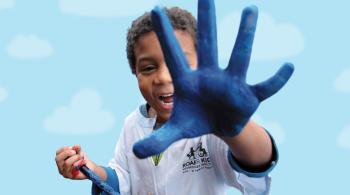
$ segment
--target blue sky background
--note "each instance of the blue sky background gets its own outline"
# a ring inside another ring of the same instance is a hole
[[[154,5],[179,6],[189,10],[196,16],[197,1],[145,0],[64,0],[48,1],[0,0],[0,115],[1,185],[3,194],[89,194],[91,182],[66,180],[59,175],[54,161],[56,149],[64,145],[81,144],[91,159],[102,165],[106,165],[113,153],[125,116],[136,108],[143,100],[138,90],[136,79],[130,72],[125,54],[126,32],[132,20],[143,12],[151,9]],[[248,83],[256,83],[269,77],[286,61],[294,62],[296,72],[286,86],[277,94],[263,103],[254,117],[274,135],[279,147],[280,161],[272,173],[273,179],[271,194],[349,194],[348,181],[350,158],[350,62],[349,57],[350,33],[349,22],[350,14],[348,10],[350,3],[344,0],[320,1],[238,0],[234,1],[216,1],[220,59],[223,68],[227,64],[228,55],[234,43],[240,12],[246,6],[254,4],[259,7],[260,14],[251,65],[248,74]],[[230,189],[228,194],[240,194],[234,189]]]

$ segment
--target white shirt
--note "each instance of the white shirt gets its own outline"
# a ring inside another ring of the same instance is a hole
[[[115,150],[114,158],[110,161],[109,166],[116,171],[119,182],[119,187],[121,195],[135,194],[150,195],[221,195],[226,194],[227,186],[235,187],[245,195],[263,195],[268,194],[270,186],[271,177],[267,175],[259,178],[249,177],[234,170],[229,163],[227,155],[229,150],[228,146],[220,139],[214,135],[206,135],[190,139],[183,139],[172,144],[164,153],[157,167],[151,157],[146,159],[138,159],[134,154],[132,150],[133,144],[151,133],[156,122],[155,118],[145,118],[139,108],[127,117]]]

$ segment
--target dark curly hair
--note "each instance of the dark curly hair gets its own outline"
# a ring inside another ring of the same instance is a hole
[[[149,32],[153,31],[151,20],[151,12],[147,12],[132,22],[132,26],[128,29],[127,38],[127,45],[126,49],[128,61],[132,72],[134,74],[136,73],[135,66],[135,57],[134,48],[139,38],[143,35]],[[191,13],[183,9],[176,7],[171,8],[164,8],[169,18],[172,25],[175,30],[182,30],[188,32],[191,36],[193,40],[196,48],[196,39],[197,27],[196,20]]]

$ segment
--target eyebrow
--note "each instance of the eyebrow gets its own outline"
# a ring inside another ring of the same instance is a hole
[[[148,56],[142,56],[139,58],[137,58],[136,63],[136,65],[139,65],[139,63],[145,61],[149,61],[154,62],[154,59],[152,57]]]

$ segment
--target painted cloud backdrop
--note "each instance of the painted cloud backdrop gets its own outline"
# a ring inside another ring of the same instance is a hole
[[[106,166],[111,158],[126,116],[143,102],[137,85],[136,77],[131,74],[125,53],[126,33],[133,19],[156,5],[166,5],[179,6],[189,10],[196,16],[196,1],[150,0],[88,0],[26,1],[0,0],[0,137],[2,175],[7,177],[2,183],[2,194],[90,194],[90,181],[70,181],[60,176],[57,170],[55,160],[55,151],[62,146],[80,144],[89,157],[98,164]],[[248,79],[259,82],[269,77],[287,60],[295,64],[295,73],[285,87],[277,94],[263,102],[253,118],[273,135],[277,143],[279,151],[279,161],[272,173],[272,195],[318,194],[350,194],[348,186],[350,171],[350,80],[349,36],[350,30],[348,23],[350,2],[345,0],[323,1],[278,1],[238,0],[236,1],[216,1],[219,57],[222,64],[227,64],[237,33],[241,11],[246,6],[254,4],[259,8],[259,16]],[[229,195],[241,194],[232,188],[227,191]],[[19,176],[25,178],[25,182],[12,182],[21,180]]]
[[[253,48],[252,57],[255,60],[271,60],[284,58],[296,55],[303,51],[304,47],[304,39],[302,34],[298,28],[295,25],[286,23],[278,22],[270,15],[263,12],[259,14],[258,24]],[[219,57],[223,60],[228,60],[230,57],[234,42],[229,40],[233,40],[236,36],[238,31],[241,14],[240,12],[234,12],[227,15],[219,22],[218,27],[219,27],[218,34],[219,38],[220,52]]]
[[[47,117],[44,122],[44,126],[49,132],[61,134],[94,134],[103,132],[111,129],[115,123],[115,119],[112,113],[108,111],[102,110],[102,101],[101,97],[95,90],[89,89],[82,89],[73,96],[71,100],[69,105],[56,108],[52,115]]]
[[[146,10],[150,10],[157,2],[157,0],[149,0],[145,1],[135,0],[130,0],[126,1],[122,0],[59,0],[59,6],[63,13],[72,14],[81,16],[100,17],[111,17],[128,16],[142,13]]]
[[[25,59],[37,59],[49,57],[53,52],[54,50],[52,45],[46,40],[38,37],[39,36],[33,35],[23,35],[19,34],[21,35],[15,35],[12,39],[8,45],[7,49],[8,55],[14,58]]]
[[[2,9],[6,9],[11,8],[15,5],[15,1],[13,0],[1,0],[0,3],[0,11]]]
[[[1,87],[0,88],[0,103],[4,102],[8,97],[8,93],[6,89]]]

